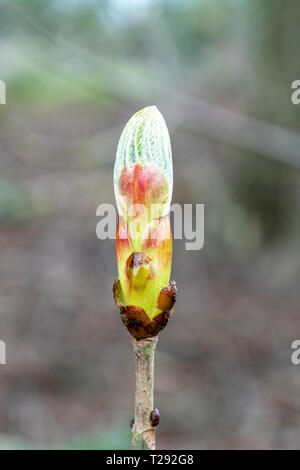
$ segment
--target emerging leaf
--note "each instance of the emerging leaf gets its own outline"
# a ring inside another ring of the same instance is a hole
[[[173,179],[171,150],[169,135],[164,119],[156,107],[152,106],[138,112],[128,122],[121,136],[117,152],[114,174],[115,195],[119,212],[119,221],[116,240],[116,246],[119,277],[119,282],[114,287],[115,300],[121,309],[121,317],[133,336],[141,338],[154,335],[165,326],[175,301],[176,288],[174,283],[169,285],[172,257],[172,237],[168,214],[171,200]]]

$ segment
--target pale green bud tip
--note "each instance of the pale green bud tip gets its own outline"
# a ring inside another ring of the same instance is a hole
[[[156,106],[149,106],[139,111],[133,115],[126,125],[121,135],[118,146],[117,151],[114,172],[114,185],[116,198],[118,203],[119,189],[119,180],[123,169],[134,166],[138,164],[157,167],[164,177],[168,185],[169,205],[171,200],[173,184],[173,178],[172,157],[170,139],[167,127],[164,118]]]

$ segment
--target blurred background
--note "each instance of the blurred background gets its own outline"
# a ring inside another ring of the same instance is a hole
[[[134,358],[130,339],[112,299],[112,284],[117,275],[114,240],[99,241],[96,236],[96,207],[102,203],[114,203],[112,177],[116,146],[124,124],[136,110],[156,103],[167,121],[172,141],[174,165],[174,203],[205,203],[205,247],[200,251],[185,251],[185,241],[175,240],[172,278],[177,281],[179,292],[175,315],[160,337],[157,353],[155,405],[163,415],[157,433],[158,449],[243,449],[300,448],[300,369],[291,364],[291,342],[300,338],[299,246],[300,224],[300,107],[291,103],[291,83],[300,78],[299,40],[300,2],[296,0],[135,0],[0,0],[0,79],[7,83],[7,104],[0,107],[0,338],[7,343],[7,366],[0,366],[0,448],[27,448],[130,449],[129,423],[134,411]]]

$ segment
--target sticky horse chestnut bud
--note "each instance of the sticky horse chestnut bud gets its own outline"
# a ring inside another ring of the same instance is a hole
[[[136,113],[129,121],[123,131],[118,146],[114,171],[114,185],[119,217],[116,240],[116,246],[119,280],[114,283],[113,291],[115,300],[120,310],[121,318],[133,337],[139,339],[155,336],[165,327],[172,312],[176,298],[176,283],[170,281],[172,254],[172,237],[169,218],[169,212],[172,194],[173,176],[170,140],[166,124],[161,114],[155,106],[150,106]]]

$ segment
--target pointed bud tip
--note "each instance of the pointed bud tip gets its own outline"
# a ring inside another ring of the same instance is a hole
[[[141,109],[142,110],[137,111],[133,117],[140,114],[152,114],[153,116],[157,115],[162,116],[162,115],[156,105],[152,105]]]
[[[166,209],[165,213],[168,213],[171,201],[173,182],[173,174],[171,144],[167,126],[165,121],[157,106],[153,105],[144,108],[140,110],[131,117],[127,123],[121,135],[117,150],[114,172],[114,182],[115,194],[119,210],[121,210],[121,202],[119,198],[120,189],[119,185],[121,176],[124,169],[131,170],[140,164],[143,168],[153,168],[157,169],[165,180],[167,185]]]

